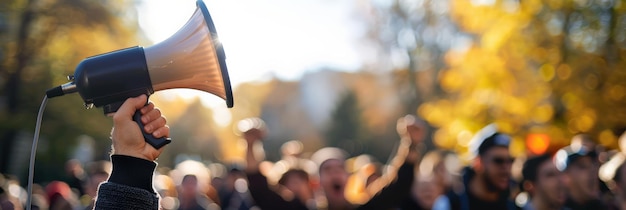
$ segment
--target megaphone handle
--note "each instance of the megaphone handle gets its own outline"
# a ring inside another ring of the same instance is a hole
[[[142,131],[145,141],[156,149],[159,149],[164,146],[170,143],[171,143],[171,138],[165,137],[157,138],[152,135],[153,134],[146,133],[145,128],[144,130],[144,125],[141,121],[141,114],[139,110],[138,110],[134,113],[133,118],[133,119],[139,126],[141,131]]]

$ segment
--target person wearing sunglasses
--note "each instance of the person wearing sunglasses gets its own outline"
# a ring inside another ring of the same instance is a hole
[[[496,126],[491,124],[478,132],[471,141],[471,150],[475,155],[470,166],[466,167],[462,173],[463,188],[455,191],[449,192],[436,201],[434,208],[441,209],[464,210],[491,209],[518,209],[510,199],[511,171],[513,160],[510,155],[509,148],[510,138],[508,135],[498,132]]]

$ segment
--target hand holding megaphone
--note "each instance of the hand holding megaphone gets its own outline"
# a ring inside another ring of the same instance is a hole
[[[154,139],[167,139],[169,142],[169,127],[166,125],[167,121],[158,108],[152,103],[145,105],[148,96],[142,95],[141,96],[127,99],[118,110],[118,111],[112,114],[114,125],[111,136],[113,147],[112,155],[123,155],[135,157],[152,161],[156,160],[162,151],[164,144],[157,148],[148,141],[147,135]],[[137,123],[133,118],[139,114],[139,120],[142,126],[137,127]],[[152,146],[148,146],[149,142]]]
[[[102,106],[105,114],[116,112],[126,99],[139,96],[144,94],[148,96],[159,90],[179,88],[190,88],[210,93],[224,99],[228,108],[233,107],[233,100],[230,82],[225,60],[225,54],[209,12],[202,0],[197,0],[197,8],[193,15],[181,29],[165,41],[146,48],[137,46],[90,57],[80,62],[75,71],[74,75],[68,77],[71,81],[65,84],[48,90],[46,94],[48,98],[60,96],[66,94],[77,92],[81,95],[87,108]],[[152,135],[144,134],[148,142],[157,149],[170,142],[165,139],[151,139]],[[135,121],[141,126],[140,113],[136,112],[134,116]]]

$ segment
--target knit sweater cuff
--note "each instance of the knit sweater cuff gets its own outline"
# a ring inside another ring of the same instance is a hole
[[[132,187],[125,185],[109,182],[104,182],[99,186],[97,198],[95,203],[94,210],[126,209],[137,210],[155,210],[159,209],[159,199],[158,194],[138,188]]]
[[[154,192],[152,184],[154,172],[156,168],[157,164],[154,162],[134,157],[121,155],[112,155],[111,159],[113,167],[111,174],[108,181],[115,183],[132,187],[140,188],[146,190],[150,192]]]

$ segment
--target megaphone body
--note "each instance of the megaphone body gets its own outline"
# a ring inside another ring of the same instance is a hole
[[[145,48],[137,46],[94,56],[85,59],[79,63],[75,70],[74,75],[69,77],[71,82],[51,89],[46,92],[47,97],[50,98],[74,92],[78,92],[84,101],[87,107],[102,107],[105,114],[116,112],[126,99],[144,94],[149,96],[156,91],[177,88],[190,88],[210,93],[224,99],[229,108],[233,106],[232,91],[225,61],[225,55],[222,45],[219,41],[216,30],[207,8],[202,0],[198,0],[196,10],[187,23],[173,35],[161,43]],[[152,143],[146,139],[153,146],[158,149],[169,142]],[[144,137],[148,138],[152,136],[144,133]],[[137,111],[136,118],[140,117]],[[142,121],[136,120],[140,125]]]

